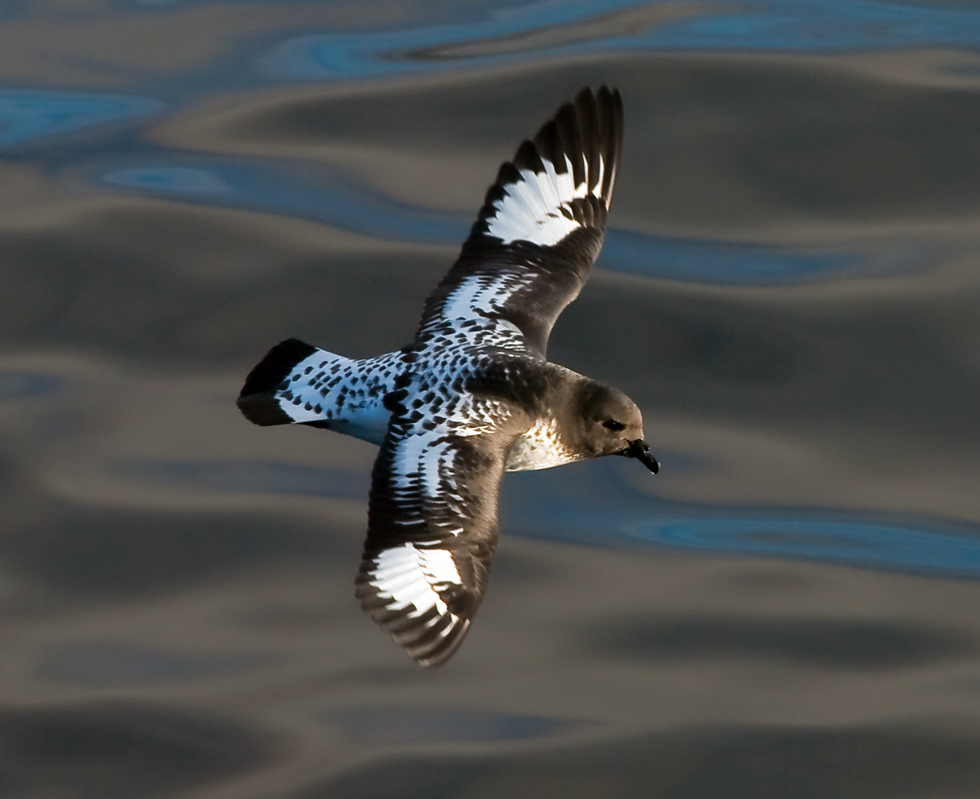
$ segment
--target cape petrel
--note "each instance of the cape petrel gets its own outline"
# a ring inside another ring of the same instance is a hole
[[[461,644],[485,591],[498,536],[498,491],[503,472],[539,469],[606,455],[634,457],[655,474],[660,467],[645,443],[640,409],[623,393],[546,360],[549,333],[562,310],[577,297],[600,250],[622,144],[622,102],[618,91],[603,87],[594,93],[586,87],[501,167],[455,264],[428,298],[413,343],[375,358],[351,360],[290,338],[274,347],[248,376],[237,403],[244,415],[257,425],[300,424],[332,430],[381,445],[372,473],[366,543],[355,590],[363,608],[422,666],[444,663]]]

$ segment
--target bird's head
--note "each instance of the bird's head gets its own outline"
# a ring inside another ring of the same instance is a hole
[[[643,422],[640,410],[630,398],[618,390],[593,381],[586,380],[578,387],[577,400],[582,437],[582,443],[592,456],[619,455],[638,459],[654,474],[659,471],[659,463],[650,453],[649,446],[644,442]]]

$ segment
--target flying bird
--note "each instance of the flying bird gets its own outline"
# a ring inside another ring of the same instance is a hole
[[[374,358],[352,360],[291,338],[273,347],[248,376],[236,404],[257,425],[301,424],[335,431],[380,445],[371,480],[367,537],[355,591],[364,610],[423,667],[443,663],[459,648],[484,594],[498,539],[498,491],[503,472],[540,469],[607,455],[634,457],[655,474],[660,468],[645,442],[641,412],[626,394],[546,360],[550,332],[561,311],[578,296],[601,247],[622,144],[622,104],[619,92],[603,86],[594,93],[588,87],[567,103],[501,167],[455,264],[427,299],[413,342],[400,349]]]

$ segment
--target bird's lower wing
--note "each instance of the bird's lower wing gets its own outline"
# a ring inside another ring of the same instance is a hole
[[[462,641],[484,593],[489,570],[496,547],[498,492],[507,451],[517,434],[497,432],[468,435],[445,423],[429,431],[396,411],[374,466],[369,507],[369,527],[361,568],[356,583],[356,593],[364,609],[422,666],[433,666],[449,658]]]

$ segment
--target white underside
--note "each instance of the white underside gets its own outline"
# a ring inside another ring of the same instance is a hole
[[[390,411],[386,409],[379,398],[375,403],[352,409],[347,413],[346,418],[331,421],[331,430],[378,445],[382,443],[386,434],[390,418]]]
[[[515,444],[510,453],[505,467],[507,471],[523,471],[544,469],[566,464],[579,459],[565,448],[557,432],[557,426],[553,420],[549,422],[540,422],[525,433]],[[379,399],[374,403],[358,408],[350,409],[346,418],[331,420],[330,429],[338,433],[356,438],[380,446],[385,438],[391,414]]]
[[[512,448],[505,467],[506,471],[524,471],[546,469],[570,463],[579,459],[563,446],[553,424],[538,424],[520,438]],[[379,402],[377,406],[355,410],[348,419],[331,421],[331,430],[377,445],[383,443],[391,413]]]
[[[518,471],[537,470],[555,467],[581,459],[566,448],[558,433],[557,422],[552,420],[540,420],[517,441],[512,448],[505,467],[506,471]]]

